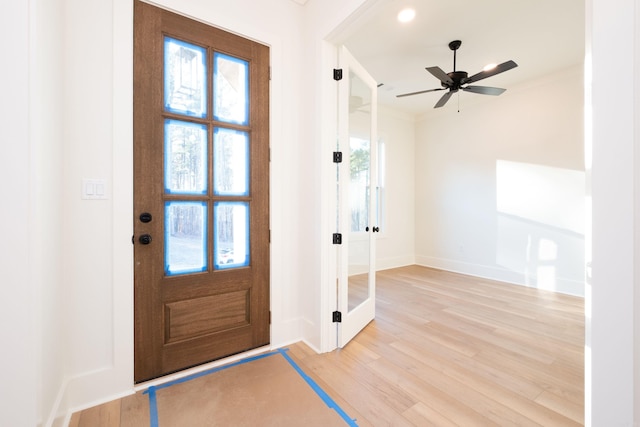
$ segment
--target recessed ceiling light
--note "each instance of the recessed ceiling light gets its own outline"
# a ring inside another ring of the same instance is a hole
[[[487,64],[483,69],[484,71],[488,71],[493,69],[498,65],[494,63],[490,63],[492,64]]]
[[[404,23],[412,21],[415,17],[416,13],[414,9],[408,8],[406,8],[399,12],[397,17],[398,21]]]

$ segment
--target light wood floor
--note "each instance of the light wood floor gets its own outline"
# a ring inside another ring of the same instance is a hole
[[[299,365],[362,426],[565,426],[582,425],[584,420],[584,299],[415,266],[382,271],[377,274],[377,317],[344,349],[318,355],[301,342],[290,347],[290,353]],[[139,394],[75,414],[70,425],[74,427],[97,426],[146,426],[139,409],[144,406],[144,398]]]

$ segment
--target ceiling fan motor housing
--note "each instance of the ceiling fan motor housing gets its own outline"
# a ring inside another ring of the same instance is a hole
[[[468,73],[464,71],[454,71],[446,74],[453,80],[453,84],[446,84],[443,82],[441,82],[441,85],[446,88],[450,88],[457,89],[464,83],[468,76]]]

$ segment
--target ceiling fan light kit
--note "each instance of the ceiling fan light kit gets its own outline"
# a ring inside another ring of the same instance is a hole
[[[426,68],[427,71],[440,80],[442,88],[431,89],[397,95],[397,97],[406,97],[435,91],[448,90],[435,105],[434,108],[439,108],[445,105],[451,96],[460,90],[479,94],[496,96],[501,94],[507,89],[482,86],[464,86],[509,70],[518,66],[514,61],[510,60],[487,70],[482,71],[469,77],[467,71],[456,71],[456,53],[462,43],[459,39],[450,42],[448,46],[454,52],[453,67],[453,71],[449,73],[445,73],[440,67],[436,66]]]

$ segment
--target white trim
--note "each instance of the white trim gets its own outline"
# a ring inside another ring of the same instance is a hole
[[[473,276],[480,278],[534,288],[539,288],[531,283],[535,283],[537,278],[535,274],[526,275],[496,266],[495,267],[465,262],[457,260],[425,256],[416,256],[416,264],[422,266]],[[584,297],[585,282],[558,277],[557,281],[554,289],[540,288],[542,290],[556,292],[580,297]]]
[[[415,255],[411,254],[412,255],[398,256],[390,258],[376,258],[376,271],[380,271],[392,269],[416,264],[416,259]]]
[[[633,130],[634,148],[634,160],[633,165],[634,175],[634,208],[635,212],[634,219],[634,266],[636,266],[634,273],[634,282],[636,290],[634,294],[634,337],[633,372],[634,376],[633,385],[634,398],[633,403],[634,410],[633,419],[636,423],[640,423],[640,362],[640,319],[640,290],[637,289],[640,284],[640,244],[640,151],[637,147],[640,147],[640,116],[637,111],[640,111],[640,87],[637,83],[633,85],[634,91],[634,117]],[[634,61],[634,69],[633,73],[635,76],[640,67],[640,6],[637,0],[635,3],[634,28],[634,49],[633,53]]]
[[[271,351],[276,349],[270,346],[264,346],[258,348],[207,363],[188,369],[137,384],[135,385],[134,389],[136,392],[148,389],[149,387],[164,384],[212,369],[221,366],[233,363],[240,360],[251,357]]]
[[[320,48],[322,55],[320,74],[322,76],[320,89],[322,102],[321,109],[323,116],[318,124],[320,128],[322,153],[326,156],[327,160],[322,162],[320,168],[321,174],[320,187],[322,212],[321,219],[321,235],[327,237],[320,242],[325,242],[322,246],[321,259],[320,342],[320,352],[329,352],[336,348],[337,338],[337,331],[331,315],[336,308],[337,252],[329,237],[335,230],[336,206],[335,193],[335,167],[331,161],[331,154],[335,148],[335,140],[337,133],[337,119],[335,107],[337,103],[337,89],[335,83],[330,75],[332,69],[337,67],[337,46],[325,41],[320,41]]]

